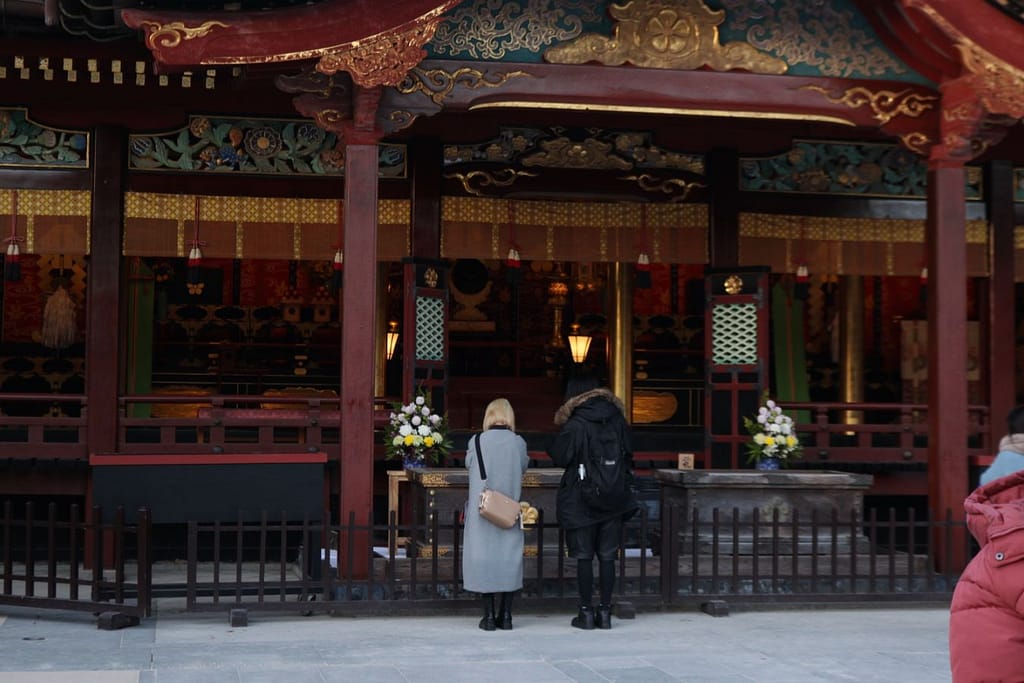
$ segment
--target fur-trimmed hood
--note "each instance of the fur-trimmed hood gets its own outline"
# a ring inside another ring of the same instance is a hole
[[[603,398],[613,405],[625,416],[625,407],[621,400],[607,388],[596,388],[578,395],[566,401],[556,412],[554,418],[554,424],[559,425],[564,424],[577,408],[594,398]]]

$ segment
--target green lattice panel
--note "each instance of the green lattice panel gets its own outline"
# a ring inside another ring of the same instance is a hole
[[[758,363],[757,309],[755,303],[744,303],[742,304],[723,304],[715,305],[712,311],[712,362],[717,365],[739,365],[754,364]]]
[[[416,360],[443,361],[445,357],[445,346],[444,303],[442,299],[434,297],[419,297],[416,302]]]

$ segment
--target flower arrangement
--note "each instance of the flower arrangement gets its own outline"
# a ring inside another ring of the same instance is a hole
[[[433,411],[428,397],[423,393],[419,393],[409,404],[395,404],[394,409],[390,414],[389,422],[386,432],[386,458],[401,458],[406,466],[423,466],[429,463],[436,464],[450,451],[451,446],[446,433],[446,419]]]
[[[772,400],[765,398],[764,404],[759,409],[756,418],[744,417],[744,425],[753,438],[747,445],[749,456],[749,461],[759,463],[771,459],[783,463],[802,456],[802,446],[794,432],[793,419],[783,413],[782,409]]]

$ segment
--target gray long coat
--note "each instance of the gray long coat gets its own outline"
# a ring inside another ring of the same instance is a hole
[[[524,541],[523,532],[517,524],[510,529],[502,529],[479,516],[477,506],[483,486],[477,461],[478,456],[473,437],[467,446],[465,463],[469,474],[469,490],[466,510],[463,561],[463,582],[465,590],[482,593],[509,592],[522,589],[523,579],[522,557]],[[488,487],[499,491],[516,500],[521,499],[521,481],[529,463],[525,440],[508,429],[493,428],[480,434],[480,444],[483,455]]]

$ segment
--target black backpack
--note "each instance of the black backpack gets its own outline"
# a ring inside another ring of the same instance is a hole
[[[634,506],[633,476],[629,455],[622,446],[622,441],[616,429],[606,426],[595,435],[587,439],[587,446],[580,456],[577,469],[582,500],[597,513],[613,512],[625,512]]]

